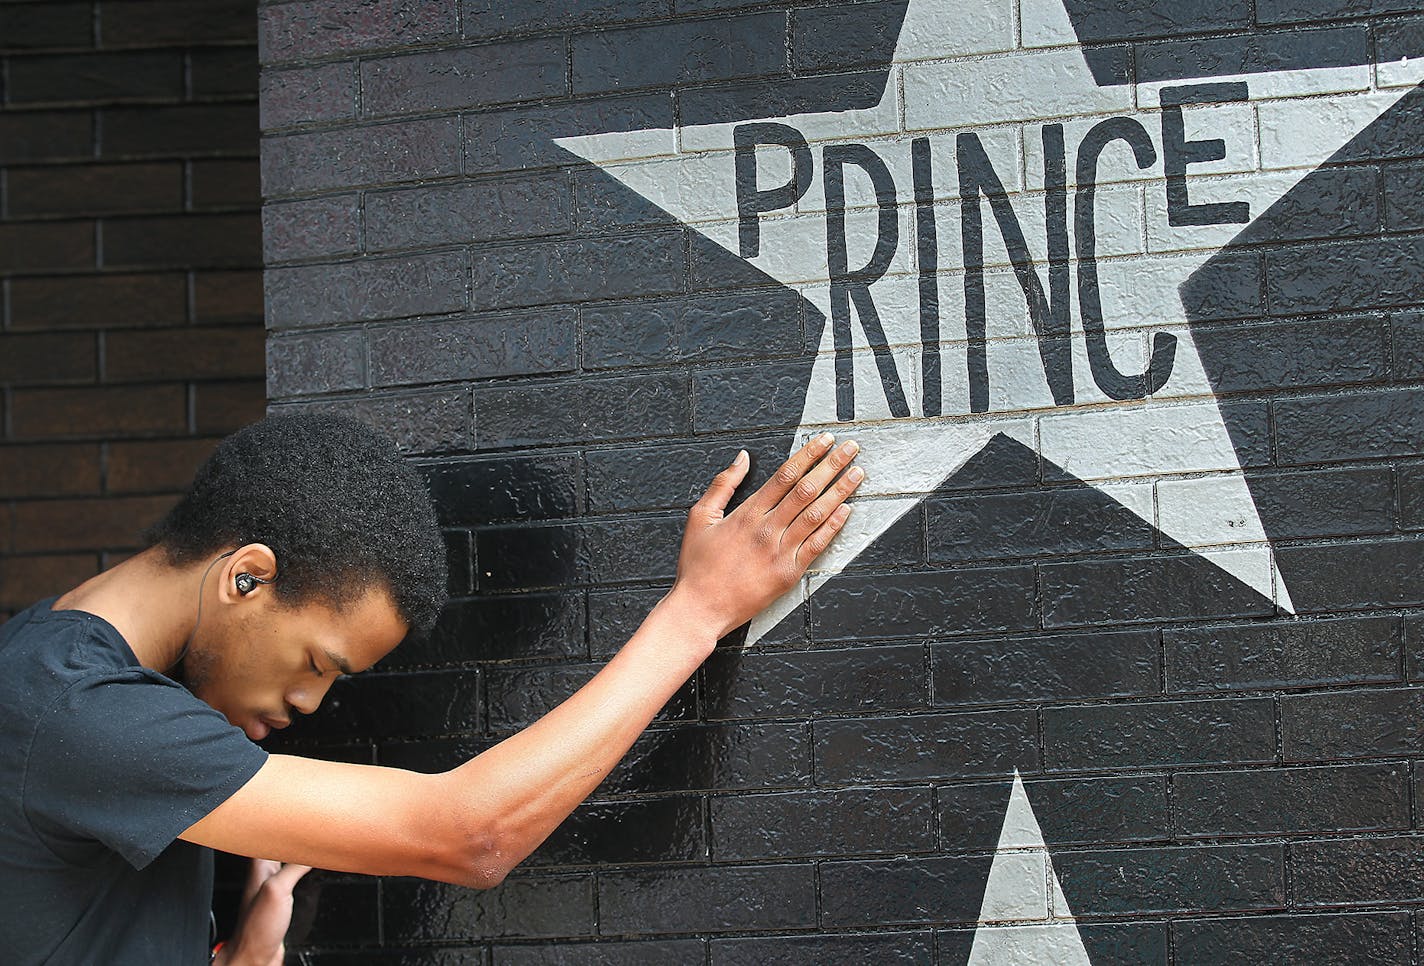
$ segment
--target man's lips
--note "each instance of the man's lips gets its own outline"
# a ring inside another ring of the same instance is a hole
[[[286,718],[277,718],[261,715],[251,724],[251,728],[248,732],[249,737],[255,741],[259,741],[268,736],[272,730],[285,728],[292,722]]]

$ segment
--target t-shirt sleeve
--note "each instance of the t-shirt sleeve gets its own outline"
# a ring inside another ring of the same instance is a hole
[[[119,852],[134,868],[142,869],[188,828],[245,784],[266,762],[268,754],[217,711],[168,678],[146,669],[129,669],[89,676],[67,689],[39,720],[28,760],[23,794],[26,812],[39,834],[96,840]]]

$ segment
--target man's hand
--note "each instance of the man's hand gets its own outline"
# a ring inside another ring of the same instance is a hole
[[[293,888],[311,867],[255,858],[251,864],[234,935],[222,948],[214,962],[226,966],[282,966],[285,951],[284,940],[291,920],[293,907]]]
[[[834,448],[831,434],[821,434],[791,456],[765,484],[729,515],[724,512],[731,496],[748,472],[749,463],[744,450],[732,465],[717,475],[702,498],[690,510],[677,568],[677,578],[669,597],[710,621],[719,638],[744,623],[796,584],[801,575],[843,526],[852,509],[844,503],[864,479],[860,467],[849,467],[859,449],[853,441]]]

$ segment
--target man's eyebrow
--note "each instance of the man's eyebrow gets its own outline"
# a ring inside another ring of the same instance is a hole
[[[349,675],[356,673],[349,662],[329,649],[323,648],[323,652],[326,658],[340,670],[342,674]]]

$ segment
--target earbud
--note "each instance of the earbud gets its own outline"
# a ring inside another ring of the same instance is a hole
[[[244,596],[255,590],[258,584],[271,584],[271,580],[257,577],[247,572],[241,572],[235,576],[235,584],[239,594]]]

